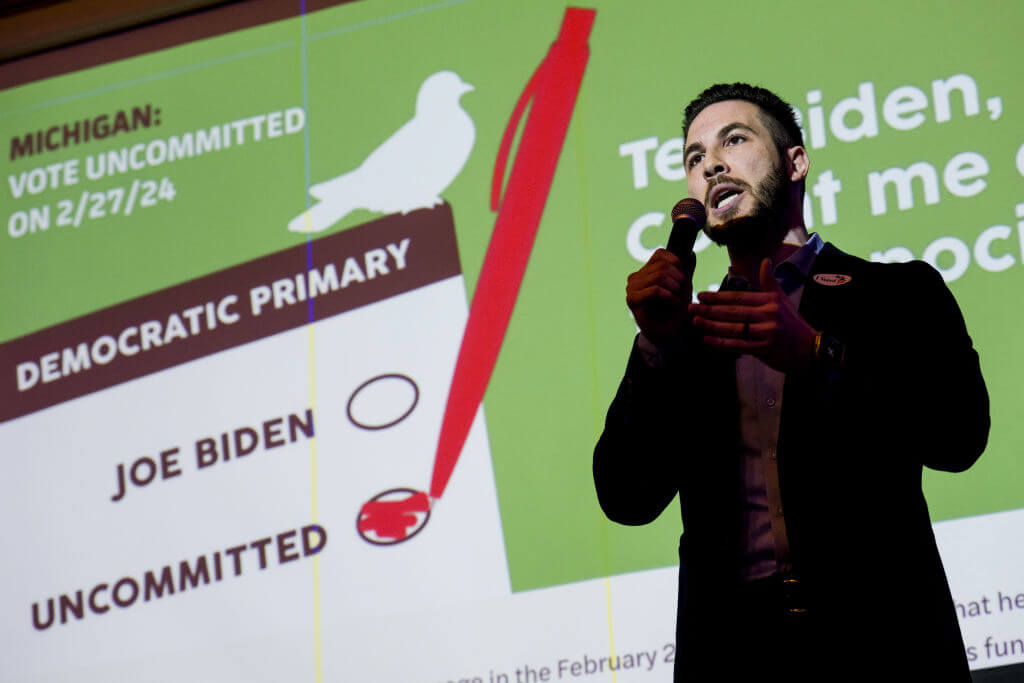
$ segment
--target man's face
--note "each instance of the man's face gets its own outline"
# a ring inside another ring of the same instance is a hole
[[[688,132],[684,154],[689,195],[704,202],[708,217],[705,230],[711,239],[720,244],[727,244],[744,239],[753,230],[764,230],[766,223],[778,222],[786,206],[790,182],[787,171],[786,159],[781,156],[769,131],[763,121],[763,115],[757,105],[741,100],[729,100],[707,106],[694,120]]]

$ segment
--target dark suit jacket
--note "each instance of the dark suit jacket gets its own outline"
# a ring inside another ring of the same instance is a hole
[[[877,264],[852,257],[827,244],[818,255],[811,273],[849,275],[849,283],[829,286],[808,278],[799,309],[810,325],[843,341],[848,351],[843,366],[786,375],[777,453],[781,493],[795,570],[807,586],[812,607],[834,649],[827,655],[849,678],[889,670],[880,664],[894,655],[914,681],[969,680],[961,637],[921,487],[922,466],[954,472],[969,468],[984,450],[989,426],[988,398],[977,359],[957,304],[936,271],[925,263]],[[697,663],[729,629],[730,601],[736,601],[740,555],[740,462],[737,450],[738,418],[733,355],[707,351],[696,337],[685,340],[675,363],[657,370],[645,366],[635,346],[594,454],[594,477],[600,505],[611,520],[632,525],[652,522],[679,493],[685,534],[681,537],[678,633],[679,671]]]

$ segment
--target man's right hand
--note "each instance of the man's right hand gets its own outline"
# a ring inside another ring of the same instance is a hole
[[[691,252],[685,262],[665,249],[657,249],[647,263],[637,271],[629,275],[626,289],[628,305],[641,331],[648,340],[660,347],[666,347],[677,341],[689,325],[690,317],[687,309],[692,297],[692,276],[695,264],[695,255]]]

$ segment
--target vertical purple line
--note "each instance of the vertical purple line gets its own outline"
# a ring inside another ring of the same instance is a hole
[[[313,248],[311,235],[307,235],[306,252],[306,269],[308,273],[313,267]],[[314,323],[314,304],[313,297],[309,296],[307,291],[307,323]]]
[[[309,130],[311,122],[309,107],[307,55],[306,32],[306,0],[300,0],[301,47],[302,67],[302,84],[303,108],[306,114],[306,125],[304,129],[304,150],[305,202],[307,212],[311,207],[309,190],[311,186],[310,169],[310,149]],[[313,267],[313,243],[312,234],[307,231],[306,240],[306,268],[307,274]],[[314,320],[314,304],[313,297],[307,296],[307,322],[311,324]]]

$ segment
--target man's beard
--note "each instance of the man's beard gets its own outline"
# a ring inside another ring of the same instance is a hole
[[[754,187],[731,178],[722,177],[720,182],[732,182],[743,186],[756,202],[751,214],[738,217],[713,226],[707,225],[704,230],[710,239],[721,246],[731,246],[750,245],[766,241],[772,242],[783,237],[785,225],[782,219],[788,199],[788,185],[785,165],[780,161],[766,177]]]

